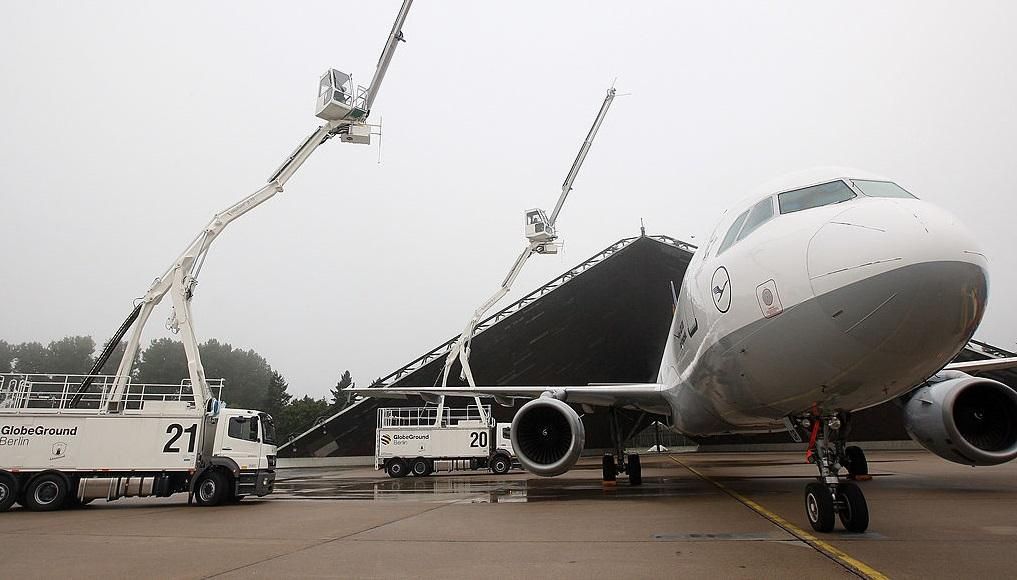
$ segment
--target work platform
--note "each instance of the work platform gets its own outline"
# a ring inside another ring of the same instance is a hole
[[[641,236],[622,239],[480,323],[470,357],[478,385],[581,385],[596,383],[655,381],[672,314],[671,283],[678,289],[696,247],[668,236]],[[374,454],[375,410],[380,406],[417,406],[421,400],[365,399],[307,429],[278,450],[280,458],[370,456]],[[382,386],[431,386],[439,383],[444,360],[456,337],[452,338],[382,378]],[[858,441],[907,439],[898,407],[892,402],[856,414],[851,439]],[[606,411],[584,414],[588,449],[611,447]],[[767,435],[713,437],[699,441],[704,444],[791,443],[786,432]],[[1015,355],[974,340],[956,359],[972,360]],[[1017,388],[1017,370],[982,373]],[[633,415],[623,428],[632,433],[649,424],[654,417]],[[510,422],[519,403],[511,409],[494,404],[495,419]],[[452,374],[458,379],[458,364]]]

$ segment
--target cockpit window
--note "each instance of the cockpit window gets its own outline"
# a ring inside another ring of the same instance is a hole
[[[717,254],[718,256],[722,253],[735,242],[737,235],[748,216],[750,210],[746,210],[731,225],[718,249]]]
[[[785,214],[843,202],[856,197],[856,194],[842,181],[838,180],[832,182],[808,187],[779,194],[778,199],[781,214]]]
[[[741,230],[736,239],[740,241],[771,218],[773,217],[773,202],[771,196],[755,204],[751,210]]]
[[[856,179],[852,181],[856,187],[862,191],[866,196],[874,197],[895,198],[903,198],[918,199],[913,195],[894,183],[885,181],[859,180]]]
[[[768,197],[762,200],[741,214],[730,227],[717,251],[718,256],[736,242],[741,240],[748,236],[751,232],[758,228],[772,218],[774,214],[772,197]]]

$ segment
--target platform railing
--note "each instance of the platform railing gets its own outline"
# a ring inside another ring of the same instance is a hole
[[[402,427],[418,427],[438,425],[438,406],[426,406],[424,407],[409,407],[379,408],[377,415],[377,426],[381,428]],[[483,405],[484,413],[483,417],[476,405],[467,405],[469,406],[454,408],[446,407],[442,409],[440,426],[451,427],[466,421],[483,421],[486,417],[490,423],[491,409],[489,405]]]
[[[108,409],[118,376],[108,375],[44,374],[38,373],[0,373],[0,414],[51,413],[104,414]],[[190,379],[185,379],[176,384],[133,383],[128,376],[122,397],[123,409],[130,411],[143,411],[145,402],[184,402],[194,407],[197,403],[192,392]],[[71,406],[78,388],[87,377],[92,379],[90,387],[81,397],[77,405]],[[207,382],[215,397],[221,396],[223,379],[208,379]]]

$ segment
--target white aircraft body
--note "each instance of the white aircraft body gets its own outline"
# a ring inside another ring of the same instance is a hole
[[[533,398],[516,412],[510,436],[522,466],[535,474],[551,476],[565,472],[578,460],[586,436],[582,422],[570,404],[640,410],[664,415],[676,431],[693,436],[788,430],[798,439],[800,427],[809,437],[808,459],[819,467],[819,479],[806,487],[806,513],[814,530],[831,531],[836,513],[849,531],[865,531],[869,512],[859,486],[840,479],[841,469],[859,480],[868,475],[863,452],[846,444],[851,413],[899,397],[905,409],[906,426],[911,436],[942,458],[969,465],[993,465],[1017,458],[1017,392],[1001,383],[963,373],[1017,366],[1017,358],[948,364],[968,343],[983,316],[988,293],[987,259],[968,230],[946,211],[919,199],[890,180],[845,170],[820,170],[796,175],[726,213],[691,261],[682,283],[656,383],[571,386],[518,386],[357,389],[360,394],[378,397],[420,396],[443,405],[445,396],[490,396],[507,405],[514,398]],[[605,477],[616,469],[628,472],[633,484],[641,480],[638,456],[624,456],[618,440],[616,457],[605,456]]]

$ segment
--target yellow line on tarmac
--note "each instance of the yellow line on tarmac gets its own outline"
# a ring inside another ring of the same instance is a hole
[[[887,576],[864,563],[852,557],[830,544],[817,538],[754,501],[734,491],[672,455],[672,460],[700,478],[716,487],[731,497],[819,552],[860,577],[872,580],[888,580]]]

